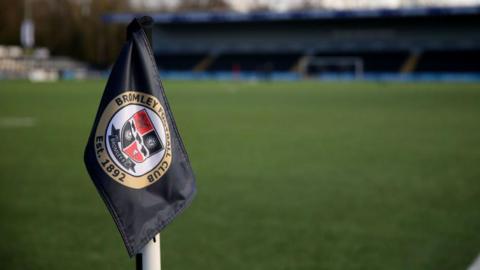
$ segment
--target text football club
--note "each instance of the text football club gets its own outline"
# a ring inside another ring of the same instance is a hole
[[[143,188],[159,180],[167,171],[171,163],[172,155],[170,132],[164,109],[156,97],[145,93],[128,91],[123,93],[112,99],[105,109],[100,119],[96,130],[95,143],[95,152],[100,166],[111,178],[128,187],[138,189]]]

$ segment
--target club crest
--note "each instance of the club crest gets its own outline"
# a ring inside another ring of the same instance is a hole
[[[169,167],[172,159],[170,132],[164,109],[156,97],[138,92],[125,92],[112,100],[104,110],[97,127],[95,141],[95,150],[97,154],[97,160],[104,171],[116,181],[131,188],[143,188],[159,180],[165,174]]]
[[[137,112],[129,119],[125,123],[122,128],[120,141],[121,141],[122,152],[137,163],[142,163],[148,158],[162,150],[164,147],[150,118],[147,111],[144,109]],[[115,129],[112,124],[112,129]]]

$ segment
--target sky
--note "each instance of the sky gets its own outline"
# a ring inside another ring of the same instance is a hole
[[[322,2],[325,7],[332,9],[378,8],[398,8],[404,6],[420,5],[431,6],[465,6],[480,5],[480,0],[310,0],[310,2],[318,4]],[[279,11],[285,11],[301,4],[305,0],[225,0],[230,3],[235,10],[245,12],[253,5],[258,4],[267,5],[274,10]],[[142,4],[147,7],[158,7],[158,5],[163,5],[172,6],[182,0],[132,0],[133,3]]]
[[[323,0],[317,1],[313,0],[312,3],[321,3],[328,8],[334,9],[357,8],[398,8],[407,5],[424,4],[428,6],[457,6],[480,5],[480,0],[372,0]],[[299,0],[228,0],[236,10],[245,11],[251,4],[258,3],[266,4],[278,11],[283,11],[300,4],[305,1]]]

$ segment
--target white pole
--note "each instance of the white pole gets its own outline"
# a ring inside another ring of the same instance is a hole
[[[160,234],[157,234],[153,239],[149,241],[141,251],[141,270],[161,270],[161,266],[160,243]],[[137,260],[139,259],[138,257]]]

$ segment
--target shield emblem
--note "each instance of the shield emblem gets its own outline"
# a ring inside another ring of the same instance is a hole
[[[137,163],[141,163],[156,153],[162,151],[164,147],[146,110],[144,109],[137,112],[125,122],[122,128],[121,136],[122,152]]]

